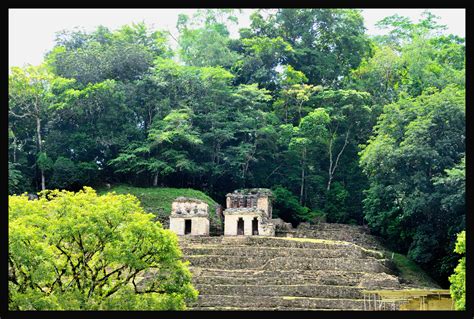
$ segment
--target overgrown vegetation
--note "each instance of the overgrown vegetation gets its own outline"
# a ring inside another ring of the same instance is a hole
[[[201,10],[194,16],[181,15],[178,20],[178,49],[172,50],[165,31],[151,30],[143,24],[128,25],[115,30],[99,27],[94,32],[66,31],[58,34],[55,46],[46,56],[43,65],[11,69],[9,80],[9,193],[33,192],[47,188],[81,189],[83,185],[100,186],[106,183],[127,183],[133,186],[187,188],[201,190],[223,204],[226,192],[245,187],[264,187],[274,189],[278,195],[276,209],[282,218],[295,224],[322,216],[333,222],[368,224],[371,230],[393,244],[391,248],[417,262],[445,287],[458,260],[453,250],[456,234],[465,228],[465,39],[445,33],[435,16],[427,11],[418,22],[396,15],[383,19],[377,25],[388,32],[384,36],[370,37],[365,33],[363,17],[358,9],[297,9],[255,10],[249,28],[240,28],[238,38],[230,38],[229,25],[238,23],[234,9]]]
[[[421,269],[421,267],[411,260],[404,255],[397,253],[393,253],[393,257],[391,260],[395,265],[399,272],[398,276],[403,282],[405,284],[413,285],[417,287],[425,287],[434,288],[439,286]],[[386,256],[391,257],[392,256]]]

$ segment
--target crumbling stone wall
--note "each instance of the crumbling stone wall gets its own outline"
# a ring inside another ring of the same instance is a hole
[[[226,203],[227,209],[234,208],[255,208],[264,212],[268,218],[272,219],[272,205],[271,201],[273,196],[271,190],[263,188],[253,188],[251,189],[244,189],[236,190],[232,193],[226,194]]]
[[[189,215],[191,214],[196,215],[200,215],[200,214],[208,216],[209,209],[209,205],[203,201],[197,199],[184,197],[178,197],[173,201],[172,206],[172,214],[177,215]]]

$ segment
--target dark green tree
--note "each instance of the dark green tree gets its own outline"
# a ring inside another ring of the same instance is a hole
[[[450,169],[462,160],[465,150],[465,111],[464,90],[455,86],[449,86],[441,91],[429,91],[416,98],[403,98],[396,103],[385,106],[384,111],[375,127],[374,135],[370,138],[365,148],[361,153],[361,164],[369,179],[370,185],[364,200],[365,217],[371,227],[390,240],[395,248],[407,253],[410,258],[423,265],[438,279],[445,281],[450,270],[442,266],[446,257],[447,243],[452,243],[456,233],[464,228],[465,207],[458,209],[443,209],[442,201],[449,200],[438,185],[443,179],[439,180],[444,174],[446,169]],[[461,188],[455,192],[462,192],[462,184],[457,185]]]

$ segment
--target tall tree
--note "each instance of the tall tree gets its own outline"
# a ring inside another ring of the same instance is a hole
[[[370,95],[365,92],[360,92],[352,90],[327,90],[318,94],[313,98],[317,106],[322,107],[331,115],[331,121],[328,130],[329,131],[327,147],[328,160],[327,171],[328,169],[327,190],[331,190],[331,184],[334,178],[342,156],[350,143],[356,146],[360,143],[365,141],[369,136],[371,120]]]
[[[235,122],[233,126],[234,138],[239,141],[237,145],[229,146],[227,154],[229,159],[229,165],[231,170],[240,171],[240,174],[235,174],[238,183],[243,187],[247,186],[248,175],[251,170],[251,165],[259,160],[258,156],[260,149],[264,144],[266,139],[273,134],[274,129],[269,125],[270,120],[268,110],[268,103],[271,98],[267,89],[259,89],[255,83],[250,85],[240,85],[233,94],[235,115]]]
[[[50,112],[58,102],[55,90],[68,84],[70,81],[57,77],[49,71],[45,65],[39,66],[28,66],[24,68],[13,67],[9,76],[9,117],[16,120],[27,118],[33,120],[35,129],[35,134],[34,139],[36,143],[36,166],[40,172],[41,186],[42,191],[46,188],[45,171],[50,167],[50,160],[44,150],[44,122],[48,120]]]

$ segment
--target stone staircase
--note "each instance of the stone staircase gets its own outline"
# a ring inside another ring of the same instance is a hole
[[[320,223],[315,225],[311,225],[306,223],[301,223],[296,229],[286,230],[282,230],[278,232],[277,236],[287,237],[308,238],[314,238],[332,240],[346,241],[354,243],[366,248],[384,251],[385,249],[382,244],[382,239],[376,236],[370,234],[369,228],[363,226],[331,223]]]
[[[346,241],[310,238],[266,237],[255,236],[217,237],[187,237],[180,237],[180,244],[185,260],[189,260],[195,288],[200,292],[198,301],[188,306],[192,310],[365,310],[363,289],[400,289],[398,277],[393,275],[390,263],[380,252]]]

